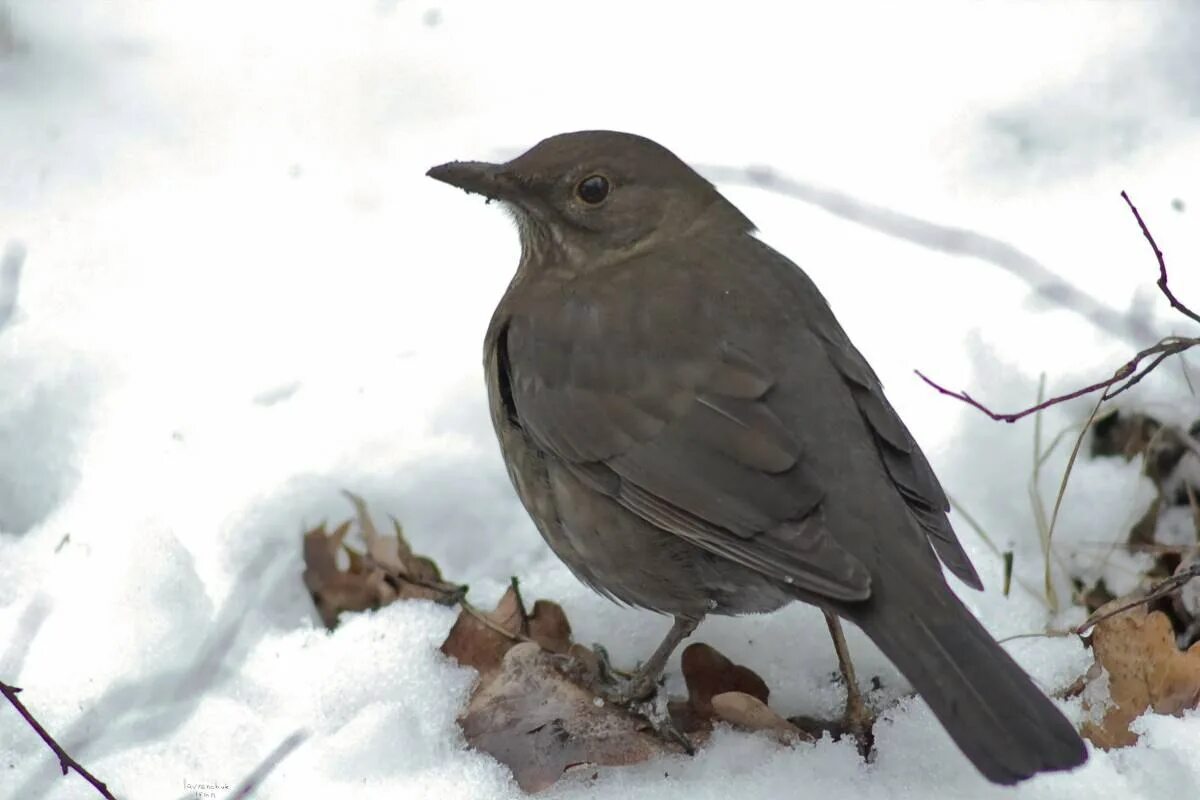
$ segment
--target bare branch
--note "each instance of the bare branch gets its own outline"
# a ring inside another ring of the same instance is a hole
[[[17,696],[21,689],[0,681],[0,694],[7,698],[12,705],[52,751],[58,759],[63,775],[67,775],[70,770],[74,770],[98,791],[100,795],[108,800],[117,800],[110,792],[105,783],[98,779],[69,755],[45,729],[24,705]]]
[[[1143,596],[1120,604],[1113,608],[1099,610],[1073,629],[1074,634],[1082,635],[1099,623],[1133,608],[1152,602],[1177,590],[1194,578],[1200,577],[1200,561],[1193,564],[1187,569],[1161,581],[1154,586]]]
[[[306,731],[298,730],[291,734],[272,751],[233,791],[228,797],[228,800],[246,800],[274,769],[281,762],[306,740],[308,735]]]
[[[1101,390],[1100,403],[1111,399],[1133,387],[1169,356],[1179,354],[1200,344],[1200,337],[1167,336],[1152,346],[1141,351],[1115,371],[1112,377],[1059,396],[1054,397],[1017,412],[1001,413],[991,410],[965,392],[955,392],[942,386],[915,369],[917,376],[940,393],[957,399],[979,410],[994,420],[1011,423],[1049,407]],[[1131,210],[1140,228],[1155,254],[1159,267],[1158,286],[1171,305],[1190,319],[1200,322],[1200,317],[1175,297],[1168,285],[1168,274],[1163,255],[1137,209],[1125,191],[1120,194]],[[1141,367],[1141,361],[1152,358],[1148,365]]]
[[[1065,394],[1056,396],[1016,412],[1003,413],[991,410],[965,392],[955,392],[940,385],[918,370],[914,370],[915,374],[939,393],[955,398],[975,408],[994,420],[1011,423],[1047,408],[1104,389],[1103,400],[1108,400],[1120,394],[1139,382],[1165,358],[1185,351],[1200,344],[1200,338],[1166,337],[1155,345],[1140,352],[1116,370],[1113,376]],[[1155,357],[1147,366],[1139,370],[1140,363],[1151,356]]]
[[[1124,190],[1121,195],[1134,215],[1144,236],[1152,248],[1159,265],[1159,277],[1157,285],[1173,307],[1194,321],[1200,324],[1200,316],[1191,310],[1176,298],[1169,288],[1168,283],[1168,275],[1164,256],[1138,210]]]

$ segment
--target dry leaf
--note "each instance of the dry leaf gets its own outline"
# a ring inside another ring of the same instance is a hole
[[[526,613],[515,585],[509,587],[492,612],[481,612],[465,604],[442,646],[442,652],[454,658],[461,664],[472,667],[484,675],[497,668],[508,649],[520,640],[533,640],[546,651],[565,655],[572,646],[570,625],[565,613],[557,603],[541,600],[535,602],[532,613]]]
[[[473,612],[463,608],[441,647],[443,653],[454,658],[462,665],[473,667],[484,676],[498,668],[506,652],[523,637],[521,631],[524,616],[516,590],[511,586],[501,598],[493,612]]]
[[[342,571],[337,567],[336,556],[351,524],[347,521],[328,534],[323,524],[306,532],[303,538],[303,549],[305,564],[303,578],[325,626],[331,630],[336,626],[339,613],[343,611],[360,611],[378,608],[395,599],[395,592],[382,579],[382,573],[373,574],[360,568],[356,570],[353,558],[349,571]]]
[[[460,723],[469,744],[508,765],[522,790],[533,793],[551,786],[568,767],[585,764],[613,766],[637,763],[663,754],[683,752],[678,745],[669,744],[647,731],[645,721],[625,710],[598,702],[594,695],[569,681],[555,668],[556,657],[543,651],[537,644],[530,642],[513,645],[506,653],[497,672],[475,692]]]
[[[755,697],[764,704],[768,701],[769,691],[764,681],[749,668],[735,664],[713,648],[703,643],[695,643],[685,649],[681,658],[682,671],[688,690],[688,703],[699,717],[705,718],[713,716],[712,697],[727,692],[741,692]]]
[[[1170,620],[1161,611],[1149,613],[1140,606],[1102,621],[1096,626],[1091,639],[1097,665],[1103,668],[1096,680],[1108,680],[1108,697],[1095,698],[1086,688],[1083,693],[1085,710],[1089,710],[1094,718],[1083,725],[1083,734],[1097,746],[1105,749],[1133,745],[1139,737],[1128,728],[1131,723],[1148,709],[1160,714],[1179,714],[1200,702],[1200,644],[1195,644],[1185,653],[1178,649]]]
[[[1127,462],[1136,456],[1144,453],[1163,425],[1156,420],[1140,413],[1124,413],[1118,410],[1102,416],[1096,420],[1092,427],[1091,457],[1120,456]]]
[[[327,533],[323,524],[303,534],[305,567],[303,577],[326,627],[333,630],[341,612],[377,609],[399,599],[427,599],[444,603],[457,601],[463,588],[443,581],[434,561],[414,554],[404,537],[399,524],[394,522],[395,536],[387,539],[379,535],[361,498],[349,492],[344,492],[356,508],[356,519],[342,523],[331,533]],[[365,555],[346,546],[345,542],[353,521],[357,522],[368,551]],[[348,555],[348,569],[338,569],[337,556],[340,551]]]
[[[401,587],[400,593],[402,597],[437,599],[438,594],[453,588],[449,585],[428,587],[421,586],[422,583],[443,584],[440,572],[433,560],[414,554],[405,537],[399,521],[392,517],[394,536],[385,538],[377,531],[363,498],[343,489],[344,494],[355,507],[356,517],[367,551],[367,555],[392,578],[417,584],[406,589]]]
[[[780,743],[791,745],[801,741],[813,741],[814,737],[796,727],[767,706],[763,701],[752,695],[737,691],[719,693],[711,698],[711,707],[715,716],[738,727],[752,731],[761,731],[769,733]]]
[[[572,637],[571,627],[563,609],[555,602],[544,600],[539,600],[534,603],[533,609],[527,619],[527,635],[545,650],[559,654],[565,654],[572,645]]]

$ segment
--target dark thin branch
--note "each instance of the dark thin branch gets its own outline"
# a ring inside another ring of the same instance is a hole
[[[1116,371],[1111,378],[1097,382],[1065,394],[1059,395],[1017,412],[1003,413],[993,411],[963,391],[957,392],[947,389],[915,369],[916,375],[941,394],[955,398],[975,408],[995,420],[1011,423],[1049,407],[1102,390],[1101,402],[1109,400],[1133,387],[1169,356],[1177,355],[1200,344],[1200,337],[1167,336],[1154,345],[1139,352]],[[1200,323],[1200,317],[1177,299],[1169,289],[1167,269],[1163,255],[1136,208],[1125,191],[1120,194],[1133,213],[1159,264],[1159,277],[1157,285],[1173,307],[1189,318]],[[1141,361],[1153,357],[1148,365],[1141,367]]]
[[[926,376],[918,370],[914,370],[916,375],[941,394],[955,398],[977,409],[994,420],[1011,423],[1056,404],[1085,395],[1095,390],[1109,386],[1115,380],[1119,380],[1119,377],[1096,383],[1073,392],[1069,394],[1051,398],[1035,405],[1017,412],[1007,413],[996,412],[988,408],[965,392],[955,392],[940,385]]]
[[[1187,569],[1163,580],[1155,585],[1143,596],[1123,603],[1111,609],[1100,609],[1086,620],[1072,630],[1078,635],[1082,635],[1099,623],[1110,618],[1142,605],[1150,603],[1176,591],[1191,580],[1200,576],[1200,561],[1193,564]]]
[[[236,582],[218,611],[209,633],[197,649],[192,663],[180,669],[168,668],[109,686],[68,728],[58,733],[58,738],[74,751],[92,758],[94,750],[101,749],[106,752],[125,751],[139,743],[165,741],[188,720],[209,689],[236,669],[230,658],[245,659],[246,649],[234,646],[249,617],[245,609],[261,607],[264,598],[285,580],[293,580],[286,562],[278,557],[276,544],[268,542],[261,545],[239,573]],[[0,795],[17,798],[40,798],[49,794],[46,771],[34,770],[20,786],[3,785]]]
[[[1159,278],[1156,284],[1168,300],[1171,306],[1196,322],[1200,324],[1200,315],[1198,315],[1177,299],[1168,287],[1168,275],[1164,256],[1138,210],[1124,190],[1121,195],[1134,215],[1144,236],[1152,248],[1159,266]]]
[[[1099,390],[1104,390],[1103,400],[1108,400],[1122,393],[1138,383],[1167,357],[1181,353],[1200,344],[1200,338],[1167,337],[1155,345],[1140,352],[1116,370],[1112,377],[1086,386],[1068,393],[1050,398],[1035,405],[1016,412],[1004,413],[991,410],[965,392],[957,392],[947,389],[926,376],[918,370],[914,370],[915,374],[939,393],[955,398],[977,409],[994,420],[1011,423],[1052,406],[1087,395]],[[1155,357],[1149,364],[1139,370],[1140,363],[1151,356]]]
[[[24,705],[17,696],[21,689],[0,681],[0,691],[57,757],[64,777],[70,770],[74,770],[98,791],[100,795],[108,800],[117,800],[110,792],[105,783],[98,779],[69,755],[44,728]]]
[[[283,760],[305,741],[308,735],[305,731],[299,730],[292,733],[271,752],[233,791],[226,800],[244,800],[250,797],[254,791]]]

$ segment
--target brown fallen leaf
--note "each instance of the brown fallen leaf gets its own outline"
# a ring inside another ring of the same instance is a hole
[[[415,599],[440,599],[446,592],[458,588],[443,581],[438,567],[432,560],[415,554],[406,539],[399,521],[392,517],[394,536],[386,537],[379,533],[370,516],[365,501],[360,497],[343,489],[343,493],[355,507],[356,517],[367,551],[367,561],[382,569],[397,586],[398,596]]]
[[[535,601],[532,613],[526,612],[515,582],[504,593],[493,612],[483,612],[465,603],[441,648],[443,653],[456,659],[460,664],[473,667],[484,676],[498,667],[502,658],[509,648],[520,641],[533,641],[547,651],[558,654],[566,654],[572,647],[570,624],[562,608],[556,603],[544,600]]]
[[[537,600],[534,604],[532,612],[527,616],[527,635],[544,649],[552,653],[565,654],[572,647],[572,633],[570,624],[563,609],[556,603],[546,600]]]
[[[335,628],[341,611],[360,611],[379,608],[395,599],[396,593],[383,579],[383,572],[365,570],[351,558],[350,568],[343,572],[337,565],[337,554],[343,547],[343,541],[352,524],[348,521],[338,526],[332,533],[327,532],[323,524],[306,532],[303,538],[303,549],[305,564],[303,580],[311,595],[325,626],[330,629]]]
[[[509,648],[491,679],[480,684],[459,722],[469,745],[488,754],[510,768],[519,786],[526,792],[536,792],[551,786],[568,767],[586,764],[612,766],[635,764],[663,754],[684,752],[681,746],[667,742],[650,732],[644,719],[622,709],[599,702],[594,695],[567,679],[556,667],[557,658],[532,642],[522,642]]]
[[[711,699],[711,707],[716,717],[745,730],[767,732],[780,743],[790,745],[803,741],[815,741],[814,736],[801,730],[767,706],[763,701],[752,695],[737,691],[731,691],[714,695]]]
[[[686,648],[681,657],[682,672],[688,691],[688,703],[699,717],[706,718],[713,716],[712,697],[727,692],[741,692],[755,697],[765,705],[769,697],[769,690],[764,681],[749,668],[736,664],[713,648],[703,643],[694,643]]]
[[[498,668],[506,652],[515,644],[526,638],[521,630],[524,615],[516,588],[510,586],[498,603],[495,611],[483,612],[463,608],[442,645],[441,649],[444,654],[455,659],[462,665],[473,667],[484,677]]]
[[[398,523],[394,523],[395,537],[383,537],[378,533],[362,499],[349,492],[344,492],[355,506],[356,518],[342,523],[332,532],[327,532],[323,524],[306,532],[303,538],[305,568],[303,577],[324,624],[331,630],[336,626],[340,613],[376,609],[400,599],[426,599],[449,604],[461,598],[465,588],[442,581],[437,565],[427,558],[413,554]],[[356,521],[368,551],[361,553],[347,546],[344,542]],[[344,552],[348,558],[348,567],[343,571],[337,564],[338,554]]]
[[[1144,606],[1139,606],[1098,622],[1091,637],[1096,663],[1103,671],[1096,670],[1095,691],[1083,690],[1084,708],[1093,718],[1083,725],[1082,734],[1099,747],[1107,749],[1132,745],[1139,737],[1129,729],[1130,724],[1148,709],[1160,714],[1178,715],[1200,703],[1200,642],[1183,653],[1177,647],[1171,622],[1163,612],[1147,612]],[[1094,696],[1103,690],[1096,682],[1106,678],[1108,682],[1108,698]]]

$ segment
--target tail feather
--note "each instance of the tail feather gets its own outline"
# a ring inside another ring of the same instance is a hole
[[[896,583],[880,580],[873,582],[873,598],[849,616],[875,642],[913,685],[963,753],[987,779],[1000,784],[1012,784],[1043,771],[1071,769],[1087,761],[1087,750],[1076,729],[940,580],[918,583],[908,580],[900,593],[887,591]]]

